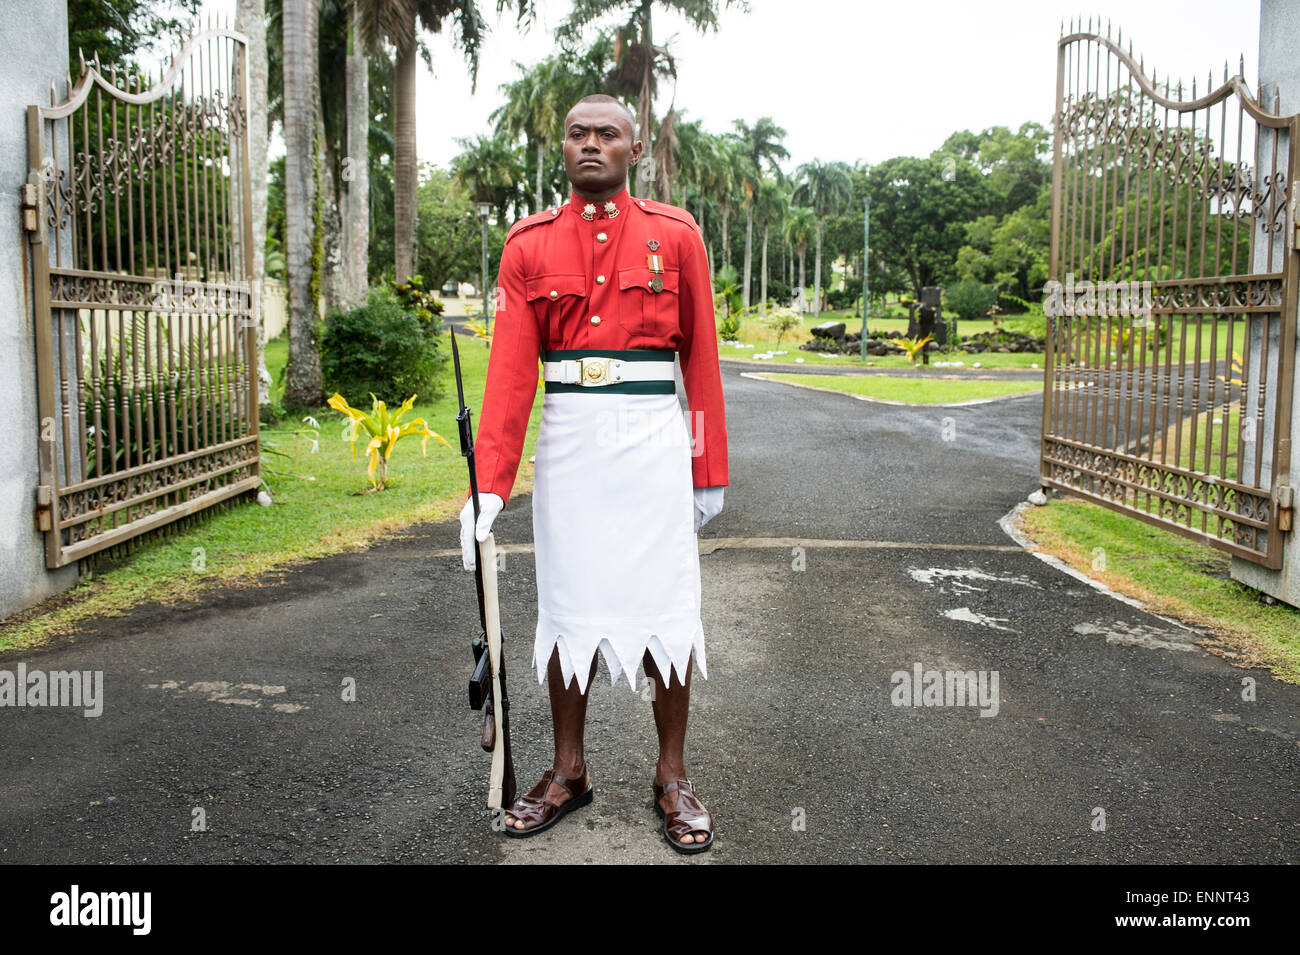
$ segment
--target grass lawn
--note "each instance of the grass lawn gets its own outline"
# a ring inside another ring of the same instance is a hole
[[[843,322],[848,332],[861,331],[861,317],[848,310],[842,312],[825,311],[820,317],[804,316],[799,326],[786,334],[779,344],[775,333],[755,316],[742,320],[737,345],[719,344],[720,357],[733,360],[750,361],[757,365],[768,363],[794,363],[801,358],[803,364],[877,368],[910,367],[911,363],[905,355],[868,356],[865,363],[856,355],[826,355],[799,349],[799,345],[812,340],[811,329],[824,322]],[[962,351],[940,352],[931,350],[930,361],[953,361],[965,363],[955,371],[966,371],[979,362],[978,370],[1012,368],[1019,369],[1043,368],[1044,356],[1040,354],[1012,353],[993,353],[971,354]],[[892,305],[887,311],[891,317],[868,319],[869,331],[907,331],[906,309]],[[992,322],[987,320],[960,321],[959,333],[964,336],[993,330]],[[1019,330],[1018,317],[1008,317],[1002,324],[1008,329]],[[759,359],[754,356],[776,350],[786,354]],[[1027,315],[1030,324],[1035,319]],[[1041,311],[1037,320],[1041,325]]]
[[[947,404],[1012,395],[1041,394],[1042,388],[1031,382],[937,378],[932,379],[870,376],[757,373],[766,379],[884,401],[914,404]]]
[[[467,465],[459,450],[455,421],[457,407],[454,380],[448,366],[442,398],[418,403],[403,421],[422,416],[430,428],[448,440],[450,448],[430,438],[426,457],[421,456],[419,438],[405,438],[394,450],[389,467],[397,483],[382,493],[357,494],[369,487],[363,444],[358,445],[358,460],[353,462],[349,443],[341,438],[343,417],[329,408],[314,412],[320,430],[293,419],[263,429],[264,440],[289,456],[268,458],[282,476],[266,476],[276,504],[267,508],[250,503],[229,509],[172,538],[148,543],[125,564],[94,576],[67,593],[9,619],[0,630],[0,649],[36,646],[87,618],[118,615],[141,600],[172,601],[194,597],[210,584],[251,583],[257,575],[291,562],[365,546],[368,542],[417,522],[446,520],[459,513],[467,484]],[[489,353],[482,343],[462,339],[460,343],[467,401],[478,424]],[[539,414],[533,414],[514,493],[532,489],[532,468],[526,461],[534,452]],[[267,345],[268,368],[276,379],[287,358],[287,342],[278,339]],[[363,396],[347,396],[351,404],[362,405]],[[449,356],[450,346],[444,332],[443,353]],[[458,543],[450,536],[446,546]]]
[[[1121,593],[1134,597],[1156,611],[1220,633],[1210,650],[1239,664],[1266,667],[1286,682],[1300,682],[1300,611],[1283,603],[1263,604],[1258,592],[1229,578],[1229,554],[1096,504],[1075,498],[1053,499],[1047,506],[1025,509],[1022,528],[1045,551]]]

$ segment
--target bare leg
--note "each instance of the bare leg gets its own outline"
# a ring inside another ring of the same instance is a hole
[[[675,671],[670,669],[670,683],[666,683],[651,654],[646,652],[643,663],[647,677],[654,681],[653,712],[659,739],[659,754],[655,777],[656,784],[687,778],[684,763],[684,744],[689,706],[691,676],[693,657],[688,660],[684,685],[679,679]],[[695,836],[687,835],[680,840],[684,843],[707,840],[707,832]]]
[[[554,754],[553,769],[572,779],[580,778],[585,768],[584,749],[583,745],[588,695],[578,690],[576,678],[567,687],[564,683],[557,648],[551,655],[547,671],[554,735]],[[526,828],[526,824],[507,813],[505,819],[506,825],[521,829]],[[590,673],[586,684],[589,689],[597,671],[597,658],[593,656]]]

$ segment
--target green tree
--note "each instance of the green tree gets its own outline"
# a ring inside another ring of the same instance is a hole
[[[760,301],[765,312],[768,303],[769,253],[769,245],[773,226],[779,230],[789,210],[789,192],[782,184],[770,179],[761,181],[754,203],[754,218],[761,230],[762,242],[760,273]]]
[[[499,222],[516,217],[527,202],[522,149],[511,142],[509,137],[499,134],[481,135],[472,139],[460,138],[456,141],[463,151],[452,159],[451,170],[456,179],[468,192],[474,202],[487,202],[491,205]]]
[[[417,230],[417,265],[419,274],[426,278],[425,285],[436,292],[446,282],[480,281],[480,225],[475,204],[467,188],[450,172],[426,164],[422,169]],[[505,226],[499,223],[489,228],[489,262],[497,262],[504,242]]]
[[[799,264],[797,280],[794,284],[801,290],[806,288],[806,252],[809,243],[815,240],[817,232],[817,222],[812,210],[806,207],[791,206],[784,220],[783,233],[787,243],[798,255]]]
[[[986,176],[988,184],[997,199],[995,213],[1005,215],[1025,205],[1034,203],[1045,186],[1050,186],[1051,170],[1049,158],[1051,147],[1051,132],[1037,122],[1025,122],[1014,133],[1006,127],[991,127],[977,134],[965,130],[953,133],[931,157],[942,160],[947,157],[963,160],[975,166]]]
[[[849,166],[841,161],[829,162],[817,159],[800,166],[796,174],[798,183],[794,193],[794,201],[812,209],[816,224],[815,240],[816,244],[813,312],[820,317],[821,305],[823,236],[827,217],[840,211],[851,201],[852,195]]]
[[[772,118],[764,116],[751,127],[742,120],[734,120],[733,124],[747,161],[744,171],[743,186],[745,192],[746,226],[743,290],[744,307],[748,307],[750,303],[752,268],[752,243],[755,199],[761,184],[764,180],[765,169],[779,178],[784,178],[779,165],[780,160],[789,158],[789,154],[781,142],[786,134],[786,129],[776,125]]]
[[[110,64],[128,68],[133,58],[141,50],[170,52],[169,47],[179,46],[191,23],[198,15],[203,0],[67,0],[69,55],[69,73],[75,80],[80,74],[81,57],[89,62],[98,58],[106,67]]]
[[[618,30],[619,48],[616,65],[621,90],[634,88],[639,132],[647,153],[653,155],[653,100],[657,86],[657,76],[664,72],[675,74],[667,48],[654,46],[652,16],[655,6],[676,12],[702,33],[719,29],[718,14],[720,7],[737,7],[748,13],[747,0],[695,0],[575,0],[569,14],[556,32],[560,40],[571,40],[589,25],[606,19],[627,17],[626,24]]]
[[[572,68],[570,59],[554,54],[531,67],[515,64],[521,75],[517,80],[500,85],[507,101],[490,116],[499,131],[512,136],[523,136],[533,147],[535,155],[535,191],[530,212],[540,211],[546,203],[543,183],[547,151],[561,140],[563,122],[568,110],[582,96],[600,89],[591,85],[593,77],[584,70]]]
[[[322,374],[316,331],[317,313],[312,293],[315,238],[317,173],[315,159],[317,101],[313,93],[317,79],[317,0],[284,0],[282,20],[284,138],[285,142],[285,240],[288,285],[289,347],[284,403],[291,406],[316,406],[323,396]]]
[[[966,224],[981,215],[990,214],[997,201],[983,174],[964,159],[949,165],[937,158],[895,157],[873,167],[866,176],[871,202],[871,234],[872,254],[887,272],[897,271],[907,275],[913,295],[919,298],[921,287],[943,284],[954,276],[956,256],[966,239]]]
[[[488,27],[475,0],[354,0],[358,8],[357,24],[361,37],[375,56],[381,54],[381,42],[386,41],[394,46],[394,235],[395,271],[398,282],[411,275],[413,266],[418,178],[416,151],[416,112],[415,93],[418,28],[439,33],[448,21],[454,21],[458,28],[458,39],[468,61],[471,75],[476,82],[480,48]],[[497,0],[498,15],[508,6],[516,8],[519,23],[531,22],[534,6],[532,0]]]

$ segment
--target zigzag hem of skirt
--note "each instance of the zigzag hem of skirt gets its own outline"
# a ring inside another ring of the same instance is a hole
[[[624,619],[601,622],[589,618],[569,619],[545,613],[539,614],[534,647],[534,662],[540,683],[545,681],[547,668],[553,651],[557,650],[565,686],[569,685],[576,675],[580,692],[586,692],[591,663],[597,651],[601,652],[611,675],[611,686],[616,684],[620,675],[626,674],[629,685],[634,692],[637,672],[646,651],[650,653],[660,673],[670,680],[675,672],[678,681],[683,683],[692,650],[701,675],[707,680],[707,666],[702,624],[699,614],[660,615],[645,622]]]

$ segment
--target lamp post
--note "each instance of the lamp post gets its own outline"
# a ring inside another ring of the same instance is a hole
[[[869,226],[870,196],[865,196],[864,201],[864,252],[862,276],[863,294],[863,319],[860,344],[860,358],[865,362],[867,342],[867,314],[869,298],[868,293],[869,251]]]
[[[478,202],[478,211],[481,224],[482,247],[481,266],[483,313],[485,325],[485,335],[490,335],[490,316],[488,308],[488,289],[487,285],[488,265],[487,225],[489,214],[491,210],[491,204],[487,202]]]

